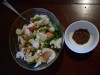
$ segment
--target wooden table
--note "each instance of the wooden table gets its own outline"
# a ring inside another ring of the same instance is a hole
[[[0,36],[0,69],[0,75],[8,75],[6,74],[14,75],[100,75],[100,41],[97,46],[92,52],[85,54],[82,55],[71,52],[66,46],[64,43],[64,48],[62,51],[62,52],[57,61],[54,62],[51,66],[46,69],[37,72],[31,71],[26,70],[19,66],[14,60],[11,55],[9,47],[9,35],[11,27],[14,21],[18,16],[10,10],[4,6],[2,5],[0,5],[0,31],[1,35]],[[62,26],[66,29],[71,23],[76,21],[79,20],[86,20],[92,22],[97,28],[100,32],[100,1],[98,0],[10,0],[10,3],[21,13],[26,10],[32,8],[43,8],[47,9],[55,14],[56,16],[59,20]]]

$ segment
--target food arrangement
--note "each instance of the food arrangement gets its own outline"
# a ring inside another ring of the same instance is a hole
[[[37,67],[43,63],[49,64],[48,63],[50,62],[56,57],[57,53],[61,48],[62,37],[60,36],[62,36],[61,31],[59,25],[56,24],[58,23],[53,22],[50,17],[46,15],[42,15],[36,14],[34,17],[30,18],[30,23],[28,24],[23,25],[23,27],[21,28],[17,28],[16,30],[17,40],[18,40],[17,44],[18,50],[16,54],[16,58],[23,60],[29,64],[31,63],[35,63],[34,67]]]

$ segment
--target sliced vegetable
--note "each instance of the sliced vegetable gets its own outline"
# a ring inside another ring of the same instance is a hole
[[[43,27],[40,27],[38,31],[40,32],[44,32],[48,30],[50,28],[46,26]]]
[[[35,26],[33,26],[28,28],[30,32],[31,31],[32,32],[38,28]]]
[[[42,19],[41,17],[35,17],[37,18],[33,18],[32,21],[33,23]]]
[[[46,32],[46,34],[48,38],[53,36],[53,33],[49,32]]]

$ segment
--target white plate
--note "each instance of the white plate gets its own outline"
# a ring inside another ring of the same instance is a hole
[[[95,25],[87,21],[81,20],[82,21],[77,21],[73,23],[70,25],[69,26],[66,30],[65,33],[64,39],[66,44],[68,47],[68,48],[77,53],[86,53],[92,51],[97,45],[99,41],[99,33]],[[87,29],[88,30],[90,34],[90,38],[88,42],[87,43],[82,45],[78,44],[72,39],[72,34],[73,36],[74,31],[80,29],[80,28],[83,29]]]

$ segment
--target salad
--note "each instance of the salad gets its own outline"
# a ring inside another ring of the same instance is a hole
[[[17,37],[18,41],[17,44],[19,52],[18,50],[15,57],[23,60],[30,64],[31,63],[35,63],[34,67],[37,67],[43,63],[49,64],[48,63],[50,62],[55,58],[57,53],[61,47],[62,37],[61,31],[58,25],[54,22],[46,15],[40,15],[36,14],[34,17],[30,18],[30,23],[28,24],[23,25],[23,27],[22,28],[18,28],[17,27],[16,32],[18,39]]]

